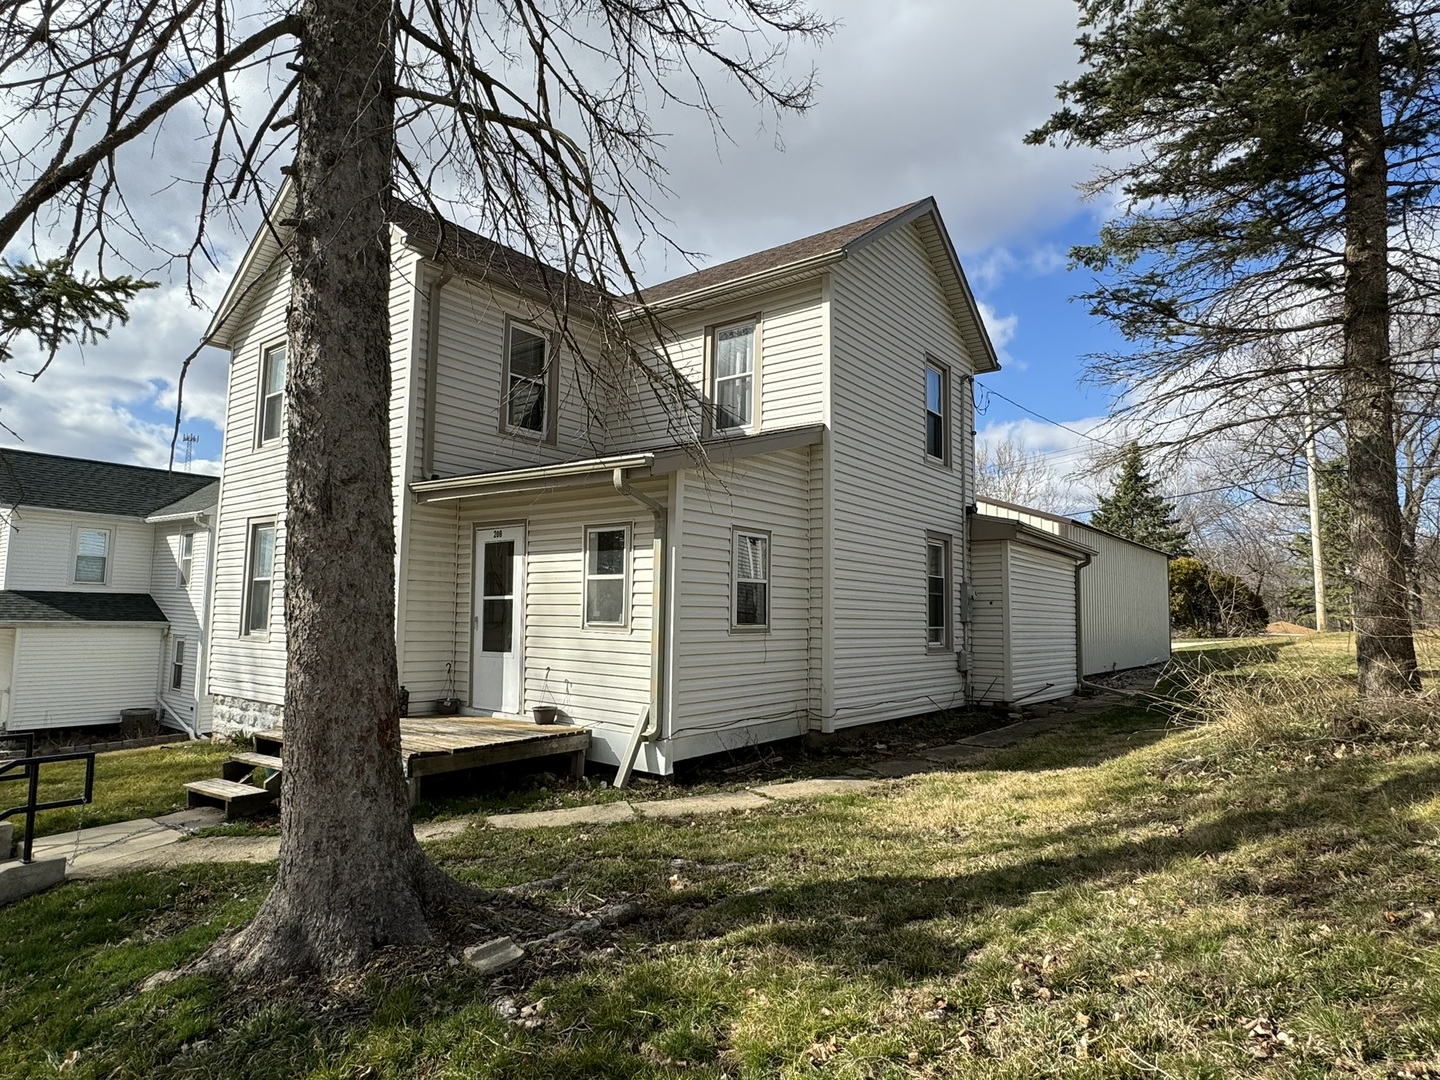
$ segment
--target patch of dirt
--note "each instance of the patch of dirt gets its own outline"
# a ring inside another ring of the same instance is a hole
[[[1291,622],[1278,621],[1267,624],[1266,633],[1270,634],[1291,635],[1313,635],[1317,633],[1315,629]]]

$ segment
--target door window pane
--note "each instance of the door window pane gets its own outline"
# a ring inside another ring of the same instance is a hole
[[[487,652],[510,653],[513,649],[513,610],[514,600],[510,598],[485,598],[482,607],[482,649]]]

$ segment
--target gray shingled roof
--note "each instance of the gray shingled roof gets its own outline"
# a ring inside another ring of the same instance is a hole
[[[127,516],[144,518],[197,492],[217,480],[214,476],[177,472],[85,459],[71,458],[0,447],[0,504]]]
[[[214,480],[203,487],[171,504],[159,508],[147,516],[152,519],[171,517],[201,513],[214,508],[218,504],[219,488],[219,480]]]
[[[164,623],[168,621],[153,597],[145,593],[80,592],[0,590],[0,623],[17,622],[113,622]]]
[[[820,256],[839,253],[852,243],[914,208],[918,203],[912,203],[895,209],[667,281],[642,290],[639,297],[649,304],[657,304],[669,299],[801,262]]]

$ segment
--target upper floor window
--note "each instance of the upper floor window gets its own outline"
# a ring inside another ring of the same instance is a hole
[[[177,583],[179,587],[185,587],[189,584],[193,566],[194,532],[183,532],[179,537],[178,568]]]
[[[733,535],[733,557],[732,568],[733,582],[732,627],[739,629],[768,629],[769,620],[770,534],[762,532],[736,529]]]
[[[927,639],[927,645],[936,649],[947,649],[951,644],[950,612],[950,543],[948,538],[931,535],[926,538]]]
[[[711,389],[715,412],[714,428],[719,431],[750,427],[754,419],[755,389],[756,321],[748,321],[744,323],[718,328],[714,331],[712,342],[712,384]]]
[[[505,371],[504,427],[510,430],[530,433],[543,437],[549,433],[550,374],[547,362],[548,343],[546,337],[530,328],[511,323],[508,328]]]
[[[934,361],[927,361],[926,368],[925,405],[926,427],[926,457],[948,464],[950,459],[949,426],[947,412],[949,397],[949,372],[944,366]]]
[[[105,584],[108,579],[109,556],[112,536],[110,530],[78,528],[75,535],[75,555],[73,581],[78,584]]]
[[[589,528],[586,532],[584,621],[586,626],[623,627],[627,622],[627,553],[629,546],[629,528],[623,526]]]
[[[263,445],[280,438],[282,430],[287,348],[282,344],[267,349],[263,352],[261,369],[258,444]]]
[[[274,522],[253,523],[250,530],[242,630],[243,634],[266,634],[269,630],[276,536],[276,526]]]

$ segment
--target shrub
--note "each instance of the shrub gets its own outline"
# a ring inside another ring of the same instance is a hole
[[[1267,609],[1261,597],[1238,577],[1213,569],[1199,559],[1184,557],[1171,560],[1169,568],[1169,588],[1171,623],[1175,630],[1202,637],[1236,636],[1263,630],[1269,621]]]

